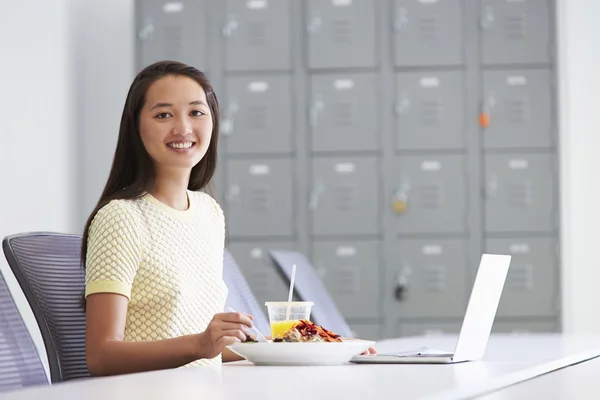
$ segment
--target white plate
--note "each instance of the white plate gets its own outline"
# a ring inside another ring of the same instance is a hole
[[[230,350],[256,365],[285,366],[322,366],[339,365],[349,362],[353,357],[362,353],[370,347],[374,346],[376,342],[355,339],[352,339],[341,342],[292,343],[285,342],[273,343],[274,342],[260,343],[238,343],[228,346]]]

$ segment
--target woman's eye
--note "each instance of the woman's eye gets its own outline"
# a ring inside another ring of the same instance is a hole
[[[205,114],[201,111],[197,110],[193,110],[191,113],[192,116],[194,116],[198,117],[203,115]]]
[[[169,117],[170,114],[169,114],[165,112],[166,113],[161,113],[156,116],[156,118],[160,119],[164,119]]]

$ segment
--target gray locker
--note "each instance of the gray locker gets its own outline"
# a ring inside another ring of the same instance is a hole
[[[391,319],[430,317],[463,317],[467,302],[467,294],[471,291],[466,286],[468,274],[471,266],[468,262],[467,249],[464,241],[460,239],[442,239],[438,240],[414,239],[399,239],[394,247],[393,258],[386,263],[384,301],[386,308],[385,314],[386,318]]]
[[[485,156],[485,232],[547,232],[555,229],[558,217],[555,181],[557,174],[553,156],[549,154],[499,154]]]
[[[311,81],[311,103],[309,107],[309,122],[312,134],[312,151],[371,151],[379,148],[380,107],[377,100],[377,89],[378,83],[375,74],[328,74],[324,75],[313,75]]]
[[[487,239],[486,244],[486,251],[491,253],[512,255],[511,263],[498,310],[498,316],[552,316],[557,312],[558,300],[557,294],[558,284],[558,248],[555,240],[547,238],[516,238],[514,239]]]
[[[396,81],[396,130],[397,150],[442,149],[459,149],[465,147],[465,92],[464,73],[460,71],[405,72],[397,74]]]
[[[480,18],[482,62],[488,65],[492,64],[541,63],[548,63],[551,59],[550,32],[550,6],[548,0],[481,0],[480,5],[481,14]]]
[[[276,248],[286,250],[297,250],[294,244],[290,242],[234,242],[229,243],[228,248],[241,270],[260,306],[264,308],[266,314],[267,309],[263,304],[267,301],[287,301],[289,287],[273,266],[272,262],[267,253],[269,249]]]
[[[307,60],[309,68],[319,69],[327,68],[375,67],[377,63],[378,51],[378,42],[376,38],[376,23],[375,8],[378,3],[371,0],[306,0],[307,9],[306,28],[308,37],[307,42]]]
[[[293,188],[291,160],[287,159],[263,159],[259,160],[228,160],[227,176],[227,192],[225,197],[228,211],[227,219],[229,232],[232,237],[239,236],[249,237],[280,236],[290,236],[294,235],[293,206]]]
[[[482,111],[489,117],[488,126],[482,128],[482,135],[485,148],[490,149],[523,148],[541,148],[553,145],[553,133],[552,80],[550,70],[534,70],[486,71],[483,75],[483,102]]]
[[[225,186],[225,175],[224,164],[222,161],[218,161],[218,165],[211,181],[213,187],[211,189],[213,197],[218,201],[222,208],[225,208],[224,200]]]
[[[492,333],[505,333],[518,334],[539,333],[558,332],[559,328],[555,319],[551,318],[531,320],[529,319],[514,319],[497,317],[492,328]]]
[[[467,231],[467,203],[466,198],[468,191],[465,175],[464,157],[459,155],[446,155],[414,156],[396,156],[393,183],[393,192],[387,194],[388,198],[387,204],[392,210],[395,221],[396,230],[397,234],[446,233],[462,233]]]
[[[396,337],[419,336],[436,336],[452,334],[458,334],[460,331],[462,320],[433,320],[411,321],[400,321],[390,330],[387,336],[392,338]]]
[[[221,127],[221,132],[227,144],[227,151],[232,154],[271,153],[291,153],[292,126],[291,83],[289,76],[256,76],[254,77],[228,77],[227,83],[226,103],[223,110],[223,117]]]
[[[180,61],[190,64],[199,69],[203,70],[207,68],[207,39],[205,0],[185,0],[175,1],[153,0],[136,1],[138,50],[137,65],[140,70],[148,65],[161,60],[171,60]]]
[[[291,40],[291,0],[226,0],[227,18],[221,30],[225,45],[225,52],[224,69],[228,71],[278,70],[291,70],[291,53],[292,49]]]
[[[458,65],[464,63],[463,27],[465,23],[462,8],[462,0],[425,1],[409,0],[394,0],[394,8],[393,23],[395,59],[395,65],[403,67],[424,66]]]
[[[336,304],[346,319],[359,318],[378,318],[380,311],[379,281],[380,261],[380,247],[377,241],[319,241],[313,243],[313,254],[312,258],[317,272],[320,276]]]
[[[353,337],[358,338],[364,340],[374,340],[376,341],[382,338],[381,330],[381,326],[377,323],[354,323],[350,321],[349,325],[353,333]]]
[[[312,235],[342,235],[355,234],[374,235],[379,233],[379,166],[378,159],[374,157],[354,157],[352,158],[330,158],[314,159],[312,165],[312,191],[309,201],[309,209],[312,214]]]

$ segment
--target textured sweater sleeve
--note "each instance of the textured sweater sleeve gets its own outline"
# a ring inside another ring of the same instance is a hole
[[[138,229],[136,222],[136,215],[126,203],[121,201],[112,201],[98,211],[90,226],[88,236],[88,246],[86,256],[86,296],[96,293],[118,293],[130,299],[132,286],[141,258],[141,248]]]

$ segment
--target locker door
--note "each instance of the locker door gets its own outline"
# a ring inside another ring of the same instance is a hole
[[[326,68],[376,67],[377,61],[376,21],[375,12],[376,2],[369,0],[307,0],[307,24],[308,66],[315,69]]]
[[[227,8],[227,19],[222,28],[222,33],[225,43],[225,70],[230,71],[275,70],[291,70],[291,0],[226,0]]]
[[[291,107],[291,87],[290,76],[271,76],[269,77],[231,77],[227,79],[227,103],[223,113],[224,117],[221,131],[226,138],[228,154],[266,153],[290,153],[291,149],[292,126]]]
[[[203,70],[207,67],[206,46],[207,33],[205,20],[206,16],[206,9],[205,0],[185,0],[177,1],[155,0],[137,1],[137,37],[139,42],[138,59],[138,69],[141,69],[155,62],[163,60],[181,61]]]
[[[552,316],[557,312],[558,260],[558,250],[555,240],[546,238],[526,239],[487,239],[486,244],[486,251],[491,253],[512,255],[512,259],[497,315],[509,317],[516,316]]]
[[[395,186],[389,196],[388,204],[391,209],[396,221],[396,229],[398,234],[447,233],[461,233],[467,230],[467,185],[465,175],[464,157],[459,155],[434,155],[429,157],[425,156],[397,156],[396,161],[395,175],[393,179]]]
[[[503,318],[497,318],[494,322],[492,333],[507,333],[518,334],[539,333],[558,332],[559,328],[557,322],[552,318],[532,320],[528,318],[524,320]]]
[[[485,191],[485,223],[487,232],[546,232],[555,229],[557,217],[556,192],[554,179],[557,173],[552,155],[545,154],[487,155],[485,163],[486,186]]]
[[[377,323],[350,323],[350,327],[353,333],[353,337],[358,338],[364,340],[374,340],[376,341],[382,338],[380,325]]]
[[[397,131],[397,149],[402,150],[437,149],[459,149],[464,147],[465,143],[464,133],[465,129],[464,124],[465,93],[463,72],[459,71],[449,72],[414,72],[398,73],[397,78],[396,99]]]
[[[296,250],[295,245],[290,242],[260,242],[256,243],[244,242],[233,242],[228,246],[232,255],[237,262],[241,270],[260,306],[267,312],[266,308],[264,305],[266,301],[286,301],[288,294],[288,286],[283,279],[277,272],[273,265],[267,253],[271,249],[275,248],[285,250]]]
[[[425,66],[458,65],[463,63],[463,30],[464,20],[461,0],[438,0],[426,1],[404,0],[394,0],[393,26],[395,53],[395,64],[402,67]]]
[[[484,145],[487,149],[525,148],[539,148],[548,147],[553,144],[552,135],[552,98],[551,93],[552,79],[548,70],[530,70],[526,71],[484,71],[483,100],[482,111],[489,114],[489,125],[482,129]]]
[[[294,231],[292,204],[292,172],[290,160],[228,160],[228,190],[225,198],[228,208],[228,226],[231,236],[259,237],[264,236],[292,236]]]
[[[482,33],[481,46],[483,63],[488,65],[492,64],[539,63],[548,63],[551,59],[550,26],[550,8],[548,0],[481,0],[480,28]]]
[[[378,106],[376,93],[377,81],[375,75],[369,74],[341,74],[339,75],[317,75],[312,77],[312,102],[309,109],[310,125],[312,129],[312,151],[371,151],[379,148],[379,121]]]
[[[458,334],[460,331],[462,321],[460,320],[453,321],[443,320],[426,320],[422,321],[413,321],[407,322],[401,321],[395,325],[389,337],[393,338],[397,337],[418,336],[436,336],[452,334]]]
[[[212,193],[213,197],[217,200],[222,207],[224,207],[225,179],[224,163],[219,161],[216,170],[211,181],[212,185]]]
[[[359,234],[370,234],[374,235],[379,233],[378,213],[379,203],[379,167],[377,158],[355,157],[353,158],[326,158],[313,160],[312,183],[312,191],[309,206],[312,213],[312,231],[314,235]]]
[[[469,267],[465,243],[460,239],[427,240],[423,239],[398,239],[394,251],[394,258],[386,263],[385,288],[384,292],[386,309],[385,316],[390,319],[433,317],[463,317],[466,308],[468,289],[466,285]]]
[[[360,242],[350,241],[321,241],[313,243],[313,261],[317,271],[335,302],[346,319],[361,318],[378,318],[380,313],[379,278],[379,244],[375,241],[364,241]]]

